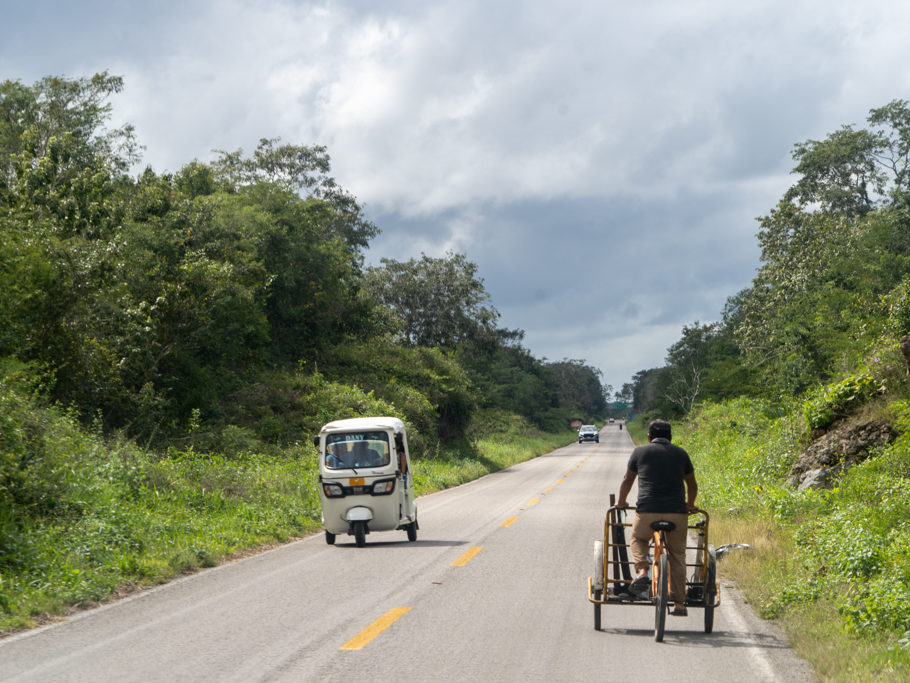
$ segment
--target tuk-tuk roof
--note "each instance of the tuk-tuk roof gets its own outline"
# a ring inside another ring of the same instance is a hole
[[[364,417],[338,420],[327,423],[321,428],[320,434],[337,431],[364,431],[372,429],[390,429],[396,433],[405,431],[404,423],[398,418],[386,416],[378,417]]]

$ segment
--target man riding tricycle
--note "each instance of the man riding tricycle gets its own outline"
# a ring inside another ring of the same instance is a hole
[[[634,449],[629,459],[626,473],[620,485],[618,502],[612,495],[604,526],[603,540],[595,542],[595,571],[588,583],[588,598],[595,606],[595,628],[600,629],[601,604],[655,604],[655,638],[662,641],[666,615],[687,616],[689,607],[703,607],[706,633],[712,632],[714,607],[719,604],[714,550],[707,544],[709,514],[695,505],[698,489],[693,467],[687,451],[671,443],[671,426],[663,420],[655,420],[648,424],[648,444]],[[637,478],[638,495],[633,522],[625,523],[627,499]],[[696,546],[688,545],[689,530],[695,532]],[[694,563],[687,562],[687,552],[694,548]],[[630,530],[630,542],[626,542],[626,528]],[[687,579],[687,569],[692,567],[691,577]]]

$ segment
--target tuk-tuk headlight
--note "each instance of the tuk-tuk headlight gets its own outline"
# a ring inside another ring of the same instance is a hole
[[[372,490],[372,495],[389,495],[394,489],[395,483],[395,479],[387,479],[374,482]]]
[[[337,497],[344,497],[344,492],[343,488],[340,484],[330,483],[323,483],[323,491],[326,497],[332,498]]]

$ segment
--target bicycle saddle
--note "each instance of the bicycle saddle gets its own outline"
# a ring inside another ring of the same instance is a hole
[[[665,531],[669,532],[674,530],[676,526],[674,522],[668,521],[655,521],[650,524],[650,527],[655,531]]]

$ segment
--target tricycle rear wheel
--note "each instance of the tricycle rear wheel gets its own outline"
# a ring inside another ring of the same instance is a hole
[[[336,535],[326,530],[325,533],[325,537],[326,543],[330,545],[334,545],[336,540]]]
[[[601,600],[606,587],[604,581],[604,554],[603,549],[604,545],[603,541],[599,540],[594,542],[594,563],[592,581],[592,592],[595,600]],[[601,604],[598,602],[594,602],[594,626],[595,630],[600,630],[601,626]]]
[[[601,606],[602,606],[600,602],[596,602],[593,604],[594,608],[594,629],[599,631],[601,628]],[[593,596],[595,600],[600,600],[602,597],[602,592],[599,590],[593,590]]]
[[[603,550],[604,542],[599,540],[594,542],[594,561],[592,581],[592,586],[594,590],[599,592],[605,590],[604,573],[604,554]]]

